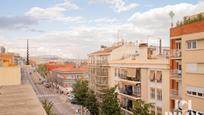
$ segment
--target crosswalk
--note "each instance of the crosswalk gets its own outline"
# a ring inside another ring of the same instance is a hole
[[[36,96],[41,97],[54,97],[59,95],[56,94],[39,94]]]

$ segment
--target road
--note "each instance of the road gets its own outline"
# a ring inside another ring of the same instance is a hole
[[[53,88],[55,87],[47,88],[42,85],[38,84],[40,76],[37,72],[33,72],[33,68],[29,67],[23,67],[22,70],[22,84],[30,84],[33,88],[35,92],[39,99],[40,100],[45,100],[45,99],[52,102],[53,104],[53,111],[58,115],[75,115],[76,110],[79,108],[77,105],[74,105],[70,103],[67,99],[65,95],[57,93],[57,89]],[[33,74],[30,74],[31,73]]]

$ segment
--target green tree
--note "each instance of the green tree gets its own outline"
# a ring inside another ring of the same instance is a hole
[[[39,73],[43,75],[43,76],[46,75],[47,75],[48,71],[47,66],[43,64],[39,64],[41,65],[38,65],[38,69],[37,69]]]
[[[87,98],[85,102],[85,105],[87,109],[88,109],[91,114],[92,115],[98,115],[99,114],[99,110],[97,101],[96,96],[92,90],[89,90],[88,93]]]
[[[73,89],[74,97],[78,105],[80,105],[85,106],[85,104],[88,94],[88,82],[87,81],[77,80],[75,84],[73,85]]]
[[[117,97],[117,93],[115,92],[116,88],[116,87],[112,88],[111,88],[107,90],[106,90],[102,100],[101,111],[102,115],[121,115],[120,110],[119,102]]]
[[[135,115],[154,115],[154,113],[151,113],[150,108],[154,105],[151,103],[145,103],[145,102],[141,100],[137,100],[136,102],[135,100],[132,111],[134,114]]]
[[[47,100],[43,100],[42,103],[43,107],[45,110],[47,114],[48,115],[57,115],[52,111],[53,105],[53,103],[52,102]]]
[[[97,100],[95,95],[94,92],[88,89],[88,82],[86,81],[81,80],[77,80],[75,84],[74,83],[73,88],[74,98],[77,104],[87,108],[91,114],[92,115],[98,115],[98,110],[99,112],[98,107]]]

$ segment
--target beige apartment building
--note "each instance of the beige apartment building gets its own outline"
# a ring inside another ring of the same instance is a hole
[[[8,67],[1,67],[0,65],[0,86],[5,85],[20,85],[21,83],[21,72],[20,67],[16,66]]]
[[[132,115],[131,108],[133,108],[134,101],[140,99],[146,102],[147,103],[153,103],[154,105],[152,109],[151,107],[151,111],[155,113],[157,115],[164,115],[166,111],[169,111],[169,90],[168,92],[169,86],[169,60],[168,58],[169,54],[169,50],[167,49],[168,50],[163,49],[161,52],[158,47],[148,46],[147,42],[142,44],[139,44],[139,46],[135,54],[120,60],[114,60],[110,62],[112,73],[110,77],[114,77],[118,86],[119,98],[122,112],[126,115]]]
[[[100,95],[104,94],[103,90],[111,87],[118,86],[117,90],[119,94],[118,97],[120,101],[121,111],[126,115],[132,115],[131,109],[133,106],[134,101],[140,99],[148,103],[153,103],[154,107],[150,110],[158,115],[164,115],[166,111],[169,111],[169,101],[170,103],[169,96],[169,65],[169,49],[165,48],[150,46],[146,43],[133,43],[131,42],[126,43],[122,43],[113,44],[113,47],[103,48],[99,51],[89,54],[89,66],[90,76],[89,87],[95,91],[99,101],[101,101]]]
[[[7,53],[5,52],[5,48],[3,47],[1,47],[0,60],[0,86],[5,85],[20,85],[21,83],[21,71],[19,66],[17,66],[17,65],[19,61],[20,56],[15,55],[17,54],[11,53]]]
[[[116,86],[115,85],[115,79],[112,77],[110,77],[112,74],[110,63],[113,60],[118,60],[124,58],[129,55],[132,55],[134,51],[134,53],[135,53],[137,45],[135,43],[129,42],[116,42],[118,43],[114,43],[111,47],[101,46],[101,49],[88,55],[89,75],[89,85],[90,89],[94,90],[94,91],[96,94],[98,101],[101,102],[101,97],[104,93],[104,90],[108,88]]]
[[[170,82],[170,89],[171,93],[170,104],[170,109],[173,111],[176,105],[178,105],[177,101],[175,100],[184,100],[186,101],[191,100],[192,102],[192,110],[194,114],[203,115],[204,113],[204,13],[199,14],[191,16],[184,17],[183,24],[181,25],[177,25],[177,26],[170,29],[170,39],[171,43],[170,47],[171,51],[170,66],[171,71]]]

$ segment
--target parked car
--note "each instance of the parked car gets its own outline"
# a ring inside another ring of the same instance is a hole
[[[44,83],[44,85],[46,88],[50,88],[52,86],[48,83]]]
[[[77,103],[76,99],[72,99],[70,102],[73,104],[77,104]]]

